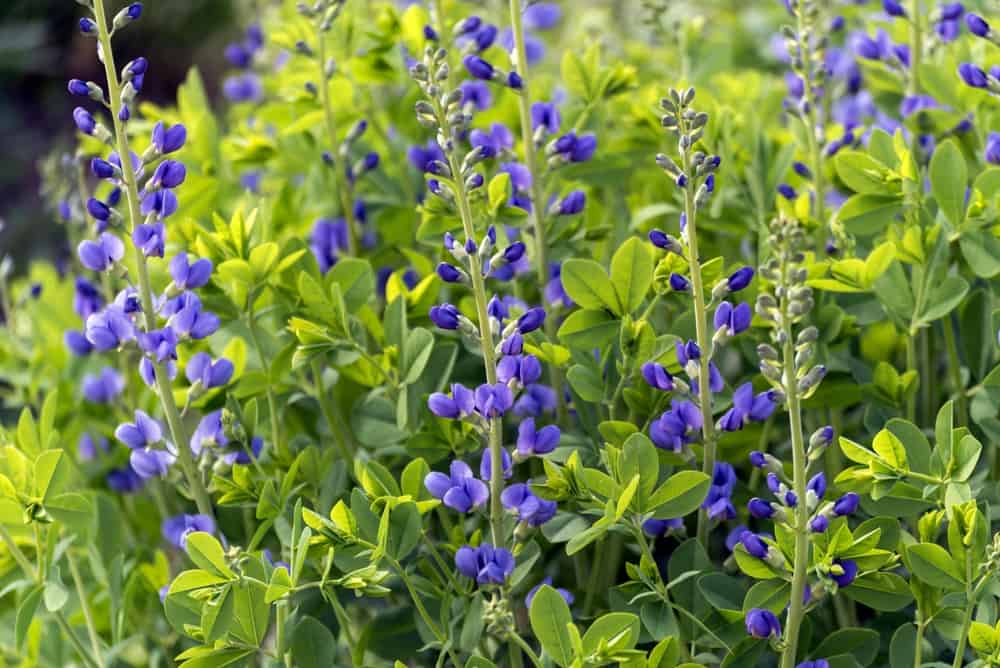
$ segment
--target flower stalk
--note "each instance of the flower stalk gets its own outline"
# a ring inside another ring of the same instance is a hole
[[[521,0],[510,0],[510,9],[514,46],[515,68],[521,78],[521,88],[517,92],[525,164],[531,176],[532,220],[535,243],[534,255],[538,285],[541,290],[549,280],[549,264],[546,234],[545,204],[531,115],[530,80],[527,71],[527,57],[522,4]],[[560,424],[565,424],[566,410],[562,372],[557,364],[549,364],[549,382],[556,392],[557,419]],[[550,341],[555,342],[557,323],[556,318],[547,318],[543,328]]]
[[[120,85],[103,0],[94,0],[94,8],[101,59],[104,65],[117,150],[124,167],[121,171],[128,207],[130,231],[141,223],[140,201],[135,171],[129,167],[131,154],[124,124],[120,117],[123,104]],[[170,378],[163,364],[154,360],[155,378],[159,397],[177,453],[177,458],[200,514],[215,518],[211,499],[202,481],[188,445],[189,441],[173,395]],[[142,310],[147,332],[154,329],[156,308],[151,287],[146,259],[140,248],[133,244]]]

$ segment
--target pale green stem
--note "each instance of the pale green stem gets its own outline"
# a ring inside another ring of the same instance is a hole
[[[446,642],[447,638],[438,626],[429,613],[424,605],[420,596],[413,586],[406,572],[397,560],[389,559],[389,562],[393,567],[404,584],[419,614],[431,632],[443,646]],[[456,668],[460,668],[461,665],[453,650],[449,648],[447,652]]]
[[[111,115],[113,120],[118,153],[123,167],[122,172],[129,214],[130,231],[141,223],[140,203],[135,171],[131,169],[129,144],[124,124],[118,117],[122,107],[121,92],[104,6],[104,0],[93,0],[99,40],[106,74]],[[214,518],[212,502],[199,474],[188,445],[189,441],[179,414],[172,391],[171,382],[163,365],[154,361],[155,376],[158,392],[171,435],[177,451],[177,458],[200,513]],[[137,271],[142,309],[147,331],[155,329],[156,310],[145,257],[140,249],[132,243]]]
[[[697,225],[697,208],[695,203],[694,182],[691,172],[690,150],[682,152],[682,167],[684,174],[688,175],[689,182],[685,190],[686,237],[691,278],[691,287],[696,334],[696,342],[700,350],[698,387],[699,405],[702,416],[702,437],[704,450],[702,471],[709,477],[713,476],[716,459],[716,444],[715,440],[709,365],[712,352],[712,342],[708,324],[703,281],[698,248]],[[706,509],[699,510],[697,525],[697,541],[708,550],[708,534],[711,521]]]
[[[781,660],[781,668],[794,668],[800,629],[805,607],[803,601],[809,566],[809,506],[800,500],[806,499],[808,464],[804,441],[800,401],[795,363],[795,350],[791,317],[788,312],[788,298],[782,300],[781,320],[785,335],[783,349],[784,380],[793,456],[793,490],[800,501],[795,508],[795,546],[790,600],[785,631],[785,646]]]
[[[344,459],[348,463],[353,460],[354,452],[354,446],[353,441],[337,410],[326,395],[323,379],[323,369],[318,359],[314,359],[311,366],[314,378],[316,397],[321,409]]]
[[[280,431],[280,422],[277,410],[277,404],[273,389],[273,383],[267,382],[265,391],[270,415],[272,446],[276,452],[283,453]],[[265,374],[269,375],[269,370],[266,365],[264,353],[256,330],[257,326],[256,315],[253,304],[253,298],[249,297],[247,324],[252,343],[261,363],[261,367]]]
[[[337,146],[337,134],[332,102],[329,91],[329,80],[326,70],[327,56],[326,35],[317,25],[317,40],[318,44],[317,55],[319,61],[320,77],[320,94],[326,128],[328,136],[330,156],[336,156]],[[348,243],[347,254],[353,256],[357,255],[358,243],[357,223],[354,219],[352,202],[350,201],[349,186],[346,182],[346,171],[348,164],[338,165],[335,171],[336,189],[339,198],[343,216],[347,224],[348,232]],[[343,160],[348,161],[350,156],[342,156]]]
[[[85,622],[94,656],[99,659],[102,655],[100,640],[94,623],[94,619],[90,605],[88,601],[77,563],[72,553],[72,549],[67,549],[66,555],[69,568],[76,590]]]
[[[497,382],[496,359],[488,309],[488,300],[480,261],[477,253],[470,253],[469,258],[469,269],[472,290],[477,310],[478,327],[487,383],[494,386]],[[503,489],[503,467],[502,463],[501,420],[496,417],[489,420],[489,444],[491,468],[490,491],[490,526],[494,545],[501,548],[504,544],[503,527],[503,509],[500,497]],[[453,154],[448,157],[455,184],[457,201],[465,235],[469,239],[475,239],[475,228],[460,167]]]
[[[532,217],[535,240],[535,249],[536,271],[539,290],[543,291],[549,279],[548,249],[546,240],[545,219],[545,203],[542,187],[541,174],[539,170],[531,116],[531,101],[522,11],[522,4],[520,0],[510,0],[511,21],[516,57],[516,69],[522,80],[522,87],[518,94],[519,110],[525,165],[531,175]],[[550,382],[557,395],[557,418],[559,423],[564,424],[566,415],[565,396],[563,390],[562,372],[557,364],[549,364]],[[557,320],[553,317],[548,317],[544,324],[544,331],[551,342],[555,343],[557,339]]]

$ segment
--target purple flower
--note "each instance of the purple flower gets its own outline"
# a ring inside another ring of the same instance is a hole
[[[775,614],[769,610],[760,608],[753,608],[747,612],[745,620],[747,633],[753,637],[760,638],[780,637],[781,633],[781,625]]]
[[[228,444],[228,439],[225,434],[222,424],[222,409],[210,412],[201,419],[192,436],[189,443],[191,450],[196,456],[200,454],[205,447],[222,446]]]
[[[777,186],[777,192],[783,197],[788,200],[793,200],[797,198],[797,194],[794,188],[788,184],[782,183]]]
[[[87,374],[83,379],[82,386],[84,397],[92,403],[109,403],[119,396],[124,389],[125,385],[124,377],[113,367],[104,367],[98,375]]]
[[[509,387],[501,382],[494,385],[485,384],[480,385],[475,391],[475,400],[476,410],[485,418],[489,419],[502,416],[513,404],[513,395]]]
[[[961,63],[958,69],[959,75],[968,86],[976,88],[987,88],[989,84],[989,80],[985,71],[971,63]]]
[[[172,160],[165,160],[156,168],[148,186],[153,189],[160,188],[174,188],[182,184],[186,177],[186,168],[182,163]]]
[[[772,399],[770,391],[762,392],[754,396],[752,383],[748,382],[736,389],[733,395],[733,405],[723,416],[719,422],[720,428],[724,431],[732,432],[741,430],[748,422],[760,422],[765,420],[775,411],[775,404]]]
[[[556,26],[560,20],[562,15],[561,8],[557,3],[551,2],[539,2],[525,8],[523,12],[523,21],[525,28],[531,30],[542,31],[550,29]]]
[[[170,190],[159,190],[147,194],[143,197],[140,208],[140,211],[144,217],[156,213],[158,218],[164,219],[174,214],[178,207],[178,202],[176,194]]]
[[[81,33],[90,35],[97,31],[97,27],[96,23],[92,20],[88,18],[81,18],[79,21],[79,26]]]
[[[263,98],[263,86],[260,77],[256,74],[251,72],[247,72],[230,76],[225,78],[222,89],[225,97],[233,103],[258,102]]]
[[[87,339],[83,332],[72,330],[67,330],[64,335],[64,343],[71,353],[78,356],[83,356],[87,355],[93,350],[93,346]]]
[[[156,222],[156,223],[136,225],[132,235],[133,244],[142,252],[145,257],[163,257],[164,253],[165,237],[165,231],[163,222]]]
[[[143,5],[139,2],[133,2],[126,8],[125,13],[129,20],[137,20],[141,16]]]
[[[890,17],[905,17],[906,13],[901,4],[896,0],[882,0],[882,4],[885,11]]]
[[[822,533],[826,531],[829,526],[829,519],[824,515],[819,515],[810,521],[810,530],[814,533]]]
[[[558,306],[571,307],[574,303],[565,290],[561,278],[561,263],[553,263],[550,267],[550,280],[546,285],[544,291],[545,302],[553,306]]]
[[[527,65],[533,65],[539,62],[544,57],[545,51],[545,46],[543,42],[525,30],[524,39]],[[513,55],[515,50],[514,37],[512,29],[508,28],[503,31],[499,38],[500,45],[509,53]]]
[[[555,411],[557,400],[556,392],[550,387],[537,383],[526,386],[514,406],[514,414],[520,417],[529,416],[537,416],[543,413],[551,413]]]
[[[737,479],[733,466],[724,462],[716,462],[714,466],[713,475],[708,493],[702,504],[702,508],[706,509],[709,517],[713,519],[725,520],[736,518],[736,513],[731,498]]]
[[[752,316],[752,312],[749,304],[745,302],[741,303],[734,308],[729,301],[723,301],[717,308],[714,317],[714,325],[717,332],[721,331],[728,337],[734,336],[747,330],[751,324]]]
[[[502,505],[508,510],[512,512],[522,521],[533,527],[540,526],[554,517],[557,509],[557,502],[542,499],[533,494],[526,483],[516,483],[506,488],[501,495]]]
[[[163,155],[178,151],[184,146],[187,136],[187,132],[186,127],[182,124],[177,124],[167,128],[161,120],[154,127],[151,138],[153,145],[158,153]]]
[[[942,4],[939,8],[941,21],[955,21],[960,20],[964,12],[964,5],[960,2],[951,2]]]
[[[193,339],[203,339],[214,333],[220,326],[219,318],[215,314],[203,309],[200,299],[193,293],[186,292],[176,299],[176,311],[168,318],[168,326],[173,329],[176,334],[181,337],[187,336]]]
[[[531,189],[532,185],[532,177],[530,172],[527,167],[519,163],[501,163],[499,171],[509,174],[511,181],[512,188],[516,191],[527,191]]]
[[[212,272],[213,266],[210,260],[202,258],[190,263],[186,253],[180,251],[171,261],[169,265],[169,271],[173,281],[173,286],[179,290],[189,290],[198,288],[207,284]]]
[[[577,136],[573,131],[558,138],[553,146],[554,151],[565,159],[571,162],[584,162],[590,160],[596,150],[597,144],[597,140],[595,134],[588,134]]]
[[[458,383],[451,385],[452,397],[439,392],[431,394],[428,400],[428,406],[433,414],[439,417],[454,419],[468,416],[474,411],[475,401],[473,391]]]
[[[736,292],[741,291],[747,287],[751,281],[755,273],[753,269],[749,267],[742,267],[730,275],[727,282],[730,292]]]
[[[752,516],[759,519],[770,519],[774,514],[774,509],[770,503],[760,498],[754,497],[749,502],[747,507],[750,514]]]
[[[483,111],[490,108],[493,103],[493,97],[492,92],[485,82],[471,80],[462,82],[458,87],[462,92],[462,105],[471,104],[476,110]]]
[[[121,309],[110,306],[103,311],[90,315],[87,319],[85,325],[85,337],[99,351],[106,351],[118,348],[123,344],[136,338],[136,331],[133,323]]]
[[[990,132],[987,138],[984,157],[987,163],[996,165],[1000,165],[1000,133],[996,132]]]
[[[88,135],[93,135],[97,127],[97,123],[91,114],[86,110],[81,107],[74,108],[73,116],[75,124],[81,133]]]
[[[525,334],[529,333],[541,327],[544,322],[546,317],[546,313],[544,309],[540,307],[536,307],[528,310],[517,320],[517,328],[520,333]]]
[[[523,419],[518,428],[517,453],[520,457],[527,457],[533,455],[542,455],[550,453],[558,446],[561,435],[559,427],[555,425],[548,425],[536,430],[534,417]]]
[[[493,123],[488,132],[483,130],[475,129],[470,132],[469,137],[470,144],[475,147],[482,147],[486,152],[486,157],[493,157],[513,148],[514,138],[512,133],[506,126],[501,123]]]
[[[842,574],[831,574],[832,579],[836,582],[839,587],[848,587],[855,579],[858,572],[858,567],[855,561],[850,559],[834,559],[833,564],[842,568]]]
[[[824,659],[816,659],[818,660],[806,661],[801,663],[795,668],[830,668],[830,665],[828,661]]]
[[[185,549],[188,535],[194,532],[203,532],[211,534],[215,533],[216,527],[214,520],[210,517],[202,514],[188,515],[181,514],[164,520],[161,531],[164,538],[171,544],[180,549]]]
[[[441,329],[450,330],[458,330],[460,314],[457,308],[451,304],[445,303],[431,308],[429,314],[431,321]]]
[[[162,428],[160,423],[141,410],[137,409],[134,414],[134,422],[120,424],[114,432],[117,439],[131,449],[135,450],[159,443],[163,438]]]
[[[248,47],[240,43],[231,43],[224,48],[224,56],[233,66],[242,69],[248,69],[252,63],[253,53]]]
[[[844,516],[853,514],[858,508],[860,502],[860,498],[855,492],[848,492],[838,499],[835,503],[833,509],[834,514],[838,516]]]
[[[333,220],[327,219],[317,220],[310,235],[310,248],[319,265],[321,273],[325,274],[337,262],[340,252],[347,248],[349,244],[348,237],[349,233],[346,221],[342,217]]]
[[[744,531],[740,536],[739,541],[751,556],[760,559],[767,557],[769,550],[768,546],[761,537],[750,531]]]
[[[827,487],[827,483],[825,475],[823,472],[819,472],[810,479],[807,484],[807,491],[812,491],[818,499],[822,499],[825,493]]]
[[[940,106],[932,96],[926,95],[905,96],[900,106],[900,113],[903,118],[907,118],[914,114],[924,110],[940,108]]]
[[[965,17],[967,27],[969,28],[970,32],[979,37],[988,37],[991,31],[989,24],[980,16],[969,12]]]
[[[547,133],[554,134],[559,131],[561,123],[561,114],[556,104],[552,103],[537,102],[532,105],[531,110],[532,128],[537,131],[538,127],[543,127]]]
[[[531,589],[526,596],[525,601],[525,606],[530,609],[534,597],[542,585],[552,585],[552,578],[547,576],[538,584]],[[566,601],[567,605],[572,605],[575,600],[573,594],[565,589],[560,588],[556,588],[556,590],[560,595]]]
[[[583,211],[586,203],[586,197],[584,192],[579,190],[574,190],[565,196],[558,204],[558,214],[566,216],[579,214]]]
[[[94,241],[88,240],[82,241],[78,247],[78,255],[81,262],[85,267],[94,271],[106,271],[112,268],[124,255],[124,245],[118,237],[108,232],[104,232]]]
[[[489,490],[486,484],[474,476],[469,466],[460,460],[454,460],[450,466],[450,476],[439,472],[431,472],[425,477],[424,484],[429,493],[436,498],[441,500],[445,505],[462,513],[466,513],[485,504],[489,496]]]
[[[701,412],[692,402],[672,400],[671,409],[665,412],[656,420],[651,423],[649,436],[657,447],[678,452],[682,450],[684,446],[696,440],[703,423]]]
[[[80,461],[89,461],[94,459],[98,453],[98,449],[107,452],[108,448],[107,438],[99,437],[96,441],[89,432],[85,432],[78,442],[77,450]]]
[[[424,146],[416,145],[409,148],[407,153],[407,157],[410,163],[421,172],[428,172],[430,164],[435,161],[446,162],[446,156],[440,147],[434,139],[430,139]]]
[[[488,81],[493,79],[495,71],[494,67],[488,62],[478,55],[470,54],[464,57],[463,64],[470,75],[477,79],[480,79]]]
[[[641,371],[643,378],[651,387],[664,391],[671,391],[674,387],[672,375],[661,364],[653,362],[647,362],[642,366]]]
[[[106,482],[109,488],[113,491],[121,493],[134,493],[140,490],[144,484],[144,479],[137,474],[129,465],[122,468],[116,468],[109,471],[106,477]]]
[[[480,476],[483,480],[489,482],[492,478],[492,461],[490,449],[486,448],[482,453],[480,460]],[[503,479],[510,479],[513,474],[513,465],[511,457],[506,449],[501,449],[501,460]]]
[[[213,363],[210,355],[205,352],[199,352],[189,360],[185,372],[187,378],[191,384],[200,383],[205,390],[226,385],[232,377],[234,370],[234,364],[226,358],[221,358]]]
[[[503,584],[514,570],[515,560],[511,552],[503,548],[495,548],[486,542],[476,548],[469,546],[464,546],[457,551],[455,557],[456,567],[460,574],[475,579],[478,584],[483,585],[493,584],[498,585]]]
[[[77,276],[75,280],[74,291],[74,299],[73,306],[75,313],[85,320],[90,315],[99,311],[103,305],[103,300],[97,287],[83,276]]]
[[[677,273],[671,273],[668,280],[671,290],[683,293],[690,291],[690,281],[682,275]]]
[[[466,278],[464,272],[460,270],[456,267],[446,262],[442,262],[437,265],[436,272],[443,281],[450,283],[457,283],[461,282]]]
[[[652,537],[660,537],[672,532],[682,531],[685,527],[682,518],[678,518],[660,519],[652,518],[644,521],[642,526],[643,532]]]

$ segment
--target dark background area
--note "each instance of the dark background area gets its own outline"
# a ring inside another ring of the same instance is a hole
[[[103,83],[103,70],[95,55],[96,41],[80,34],[77,25],[85,10],[73,0],[1,0],[0,5],[0,222],[0,256],[10,255],[21,272],[33,257],[54,257],[65,246],[63,229],[56,221],[55,213],[40,195],[39,162],[55,151],[72,151],[73,143],[72,109],[80,103],[66,92],[66,83],[71,77]],[[227,66],[222,51],[228,42],[239,38],[244,20],[240,17],[243,0],[146,0],[142,18],[115,36],[115,52],[120,64],[141,55],[150,60],[142,98],[157,103],[170,103],[191,65],[198,64],[211,94],[218,96],[219,81]],[[126,0],[105,0],[109,17],[127,4]]]

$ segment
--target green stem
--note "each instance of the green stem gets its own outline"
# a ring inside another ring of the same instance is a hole
[[[268,406],[271,428],[272,447],[274,447],[276,452],[284,453],[280,431],[280,422],[277,410],[277,404],[273,389],[273,383],[267,382],[265,390]],[[248,304],[247,325],[252,343],[261,363],[261,368],[264,373],[269,375],[269,371],[266,367],[264,354],[257,331],[257,321],[253,303],[253,298],[251,297]],[[251,425],[252,429],[256,425]]]
[[[69,568],[76,590],[79,599],[94,657],[99,658],[102,656],[100,641],[94,622],[93,614],[88,601],[79,569],[71,549],[67,549],[66,555]]]
[[[480,261],[477,253],[470,253],[469,258],[470,275],[472,290],[477,310],[478,327],[487,383],[494,386],[497,382],[496,362],[493,338],[489,319],[487,294]],[[501,425],[500,418],[491,418],[489,422],[489,443],[491,470],[490,489],[490,523],[493,542],[496,547],[504,546],[503,525],[503,509],[500,498],[503,488],[502,444],[500,431]],[[469,239],[475,239],[475,229],[460,166],[452,153],[448,157],[456,191],[456,198],[465,235]]]
[[[352,462],[354,455],[354,445],[353,440],[337,411],[326,395],[323,379],[323,369],[318,359],[314,359],[311,364],[313,374],[317,400],[328,424],[343,458],[347,462]]]
[[[117,150],[123,166],[122,173],[129,213],[130,231],[142,222],[136,174],[130,165],[130,150],[124,124],[119,117],[122,106],[121,92],[103,0],[94,0],[94,11],[107,82],[111,116],[113,120]],[[196,467],[172,391],[171,382],[163,365],[154,361],[155,377],[158,393],[177,453],[177,458],[200,513],[215,519],[211,500]],[[132,243],[134,253],[146,330],[150,331],[155,328],[155,304],[145,257],[140,249]]]
[[[536,668],[542,668],[542,662],[525,640],[516,633],[511,633],[509,637],[512,644],[516,645],[522,651],[527,655],[532,664]],[[512,656],[515,654],[512,651]]]
[[[545,223],[545,204],[541,174],[539,170],[531,116],[531,100],[529,85],[522,4],[521,0],[509,0],[517,72],[522,77],[522,86],[518,95],[520,121],[525,164],[531,176],[531,195],[533,203],[531,217],[535,240],[535,250],[536,272],[539,291],[543,290],[549,279],[549,270]],[[557,396],[557,419],[560,424],[565,424],[566,420],[565,396],[562,390],[563,386],[562,370],[557,364],[549,364],[549,380]],[[549,340],[554,344],[557,339],[557,320],[553,317],[548,317],[544,324],[544,330]]]
[[[327,57],[326,34],[317,24],[317,54],[320,72],[320,96],[324,114],[324,119],[328,137],[330,155],[335,155],[337,144],[337,134],[332,103],[329,90],[329,80],[326,69],[327,65]],[[349,166],[346,164],[335,170],[336,189],[342,211],[342,215],[347,223],[348,233],[348,243],[347,254],[353,256],[357,255],[358,243],[357,224],[354,219],[353,208],[350,199],[349,186],[346,182],[345,171]],[[337,156],[342,160],[349,161],[349,156]]]
[[[286,647],[286,625],[288,614],[288,601],[279,601],[276,606],[276,622],[275,639],[276,653],[286,668],[292,668],[293,665],[291,653],[287,652]]]
[[[398,561],[389,558],[389,563],[393,566],[408,592],[413,601],[418,613],[431,632],[444,647],[447,639],[445,635],[440,629],[427,610],[420,596],[413,586],[406,572]],[[451,648],[446,651],[456,668],[460,668],[461,664]]]
[[[709,365],[712,353],[712,343],[709,331],[703,281],[699,256],[696,218],[697,212],[695,201],[694,180],[691,176],[690,150],[686,150],[682,152],[683,173],[688,175],[689,181],[685,191],[686,236],[688,251],[688,259],[691,275],[691,283],[696,334],[696,342],[701,352],[699,360],[699,405],[702,416],[702,437],[704,450],[702,471],[710,477],[713,475],[716,458],[716,444],[715,440]],[[697,525],[697,541],[708,550],[708,534],[711,521],[706,509],[699,510]]]
[[[795,350],[791,315],[788,311],[788,299],[782,299],[781,322],[784,329],[783,359],[784,371],[784,381],[791,436],[793,461],[793,488],[798,500],[806,499],[808,464],[803,434],[802,419],[795,360]],[[781,660],[781,668],[793,668],[795,664],[800,628],[804,612],[803,598],[807,581],[809,562],[809,510],[807,504],[799,502],[795,509],[795,545],[790,602],[786,623],[785,646]]]
[[[925,623],[923,622],[918,607],[916,622],[916,634],[914,646],[914,659],[913,668],[921,668],[922,664],[922,659],[923,639],[925,627]]]
[[[14,559],[24,574],[37,584],[41,583],[39,572],[27,558],[15,542],[5,526],[0,523],[0,538],[6,546]],[[86,648],[75,634],[61,611],[52,613],[63,632],[67,637],[81,659],[90,668],[100,668],[101,663],[98,659],[100,653],[95,657],[91,657]]]
[[[962,668],[968,635],[976,605],[983,590],[992,578],[990,573],[981,578],[974,590],[970,590],[967,585],[967,603],[963,618],[963,623],[961,633],[959,637],[953,664],[953,668]],[[973,569],[971,561],[967,554],[966,561],[966,574],[967,582],[971,581],[973,573]]]
[[[951,378],[952,389],[956,398],[958,416],[956,426],[960,427],[965,425],[967,411],[965,387],[962,381],[961,366],[956,340],[955,327],[952,317],[949,315],[944,317],[943,326],[944,336],[948,358],[948,367]]]
[[[825,205],[825,180],[822,151],[816,134],[820,120],[815,87],[813,65],[812,32],[807,23],[806,13],[801,6],[797,13],[798,33],[800,41],[801,56],[804,68],[804,104],[806,110],[802,116],[806,134],[807,146],[814,185],[813,212],[818,224],[816,253],[821,253],[825,244],[827,232]]]
[[[913,0],[911,10],[908,17],[910,25],[910,53],[911,65],[909,69],[910,75],[907,85],[907,96],[918,95],[920,91],[919,78],[919,70],[921,66],[923,51],[923,38],[921,20],[922,9],[920,0]]]
[[[917,360],[915,334],[909,332],[906,338],[906,365],[907,371],[917,371]],[[907,399],[906,410],[907,420],[914,423],[916,419],[916,414],[917,392],[913,391]],[[919,383],[927,382],[923,379],[918,379]]]

